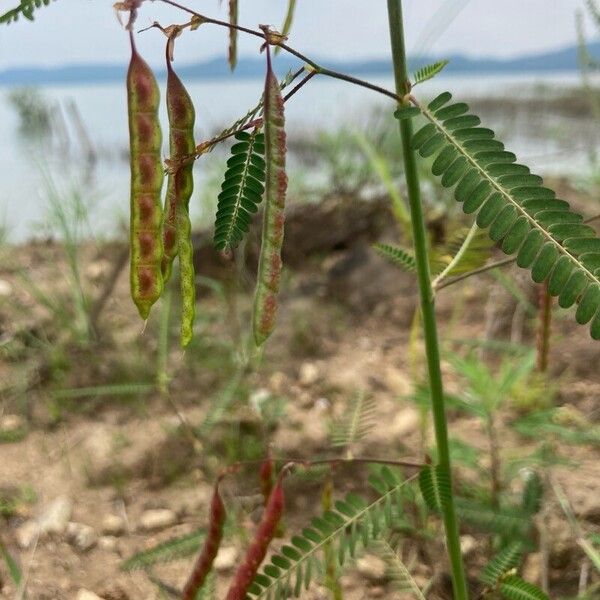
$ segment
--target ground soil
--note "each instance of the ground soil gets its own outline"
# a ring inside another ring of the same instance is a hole
[[[30,279],[56,297],[69,298],[68,270],[61,246],[49,240],[12,248],[10,265],[0,271],[5,290],[0,311],[4,355],[0,367],[3,420],[18,415],[27,433],[0,446],[0,489],[3,499],[14,498],[12,507],[0,521],[1,540],[22,565],[29,599],[73,599],[85,588],[107,600],[160,598],[147,572],[121,570],[123,560],[159,542],[204,526],[215,472],[230,461],[249,455],[245,443],[263,448],[269,442],[276,457],[306,457],[332,454],[327,424],[348,410],[348,402],[359,389],[374,398],[376,427],[351,449],[355,455],[422,458],[418,411],[407,398],[413,390],[413,373],[422,371],[424,357],[421,342],[409,353],[409,337],[417,299],[415,278],[389,266],[372,252],[367,242],[333,250],[325,259],[315,255],[287,275],[277,328],[256,371],[244,374],[242,385],[233,392],[232,405],[206,437],[197,438],[192,430],[228,392],[227,382],[235,375],[239,332],[247,329],[251,294],[241,285],[235,292],[225,283],[218,294],[199,288],[197,346],[184,355],[174,342],[168,354],[169,393],[153,392],[139,396],[90,396],[58,402],[56,390],[140,381],[153,383],[159,324],[155,313],[145,331],[129,299],[126,269],[121,273],[98,322],[99,339],[86,345],[77,344],[25,284],[19,270],[24,267]],[[458,350],[449,340],[516,339],[534,345],[536,320],[525,316],[522,327],[515,325],[515,300],[486,275],[446,289],[438,295],[437,305],[445,351]],[[567,313],[555,317],[549,363],[556,392],[551,403],[568,408],[573,417],[598,422],[600,345]],[[551,490],[543,506],[547,531],[544,553],[536,552],[528,558],[524,574],[539,585],[542,565],[547,564],[553,596],[575,596],[585,557]],[[564,488],[582,527],[588,532],[600,531],[600,477],[597,445],[558,448],[572,463],[551,468],[552,481]],[[61,496],[73,505],[67,520],[92,527],[97,540],[83,551],[64,530],[46,534],[24,545],[22,529]],[[434,579],[429,597],[448,598],[447,568],[440,539],[405,550],[418,584]],[[286,532],[296,531],[318,510],[318,485],[291,477],[287,484]],[[240,526],[250,534],[259,510],[258,484],[249,468],[223,487],[228,503],[242,496]],[[384,577],[365,578],[353,567],[341,576],[345,599],[403,598]],[[535,449],[536,441],[519,437],[509,425],[522,408],[509,400],[496,416],[503,457],[525,457]],[[109,275],[116,251],[107,246],[88,246],[81,251],[85,284],[99,290]],[[451,412],[451,434],[485,451],[488,441],[478,420]],[[465,556],[473,582],[488,547],[487,537],[464,527]],[[192,564],[189,556],[154,568],[152,574],[180,589]],[[364,490],[365,468],[345,467],[336,472],[336,491]],[[269,395],[282,399],[283,414],[272,417],[268,424],[259,423],[251,406]],[[170,523],[150,531],[142,526],[144,512],[164,508],[174,513]],[[124,531],[113,537],[102,532],[107,514],[124,518]],[[1,597],[14,598],[15,590],[4,564],[0,563]],[[448,391],[460,394],[464,387],[444,357]],[[535,302],[536,288],[514,270],[526,297]],[[218,572],[218,598],[231,571],[232,564]],[[314,586],[303,598],[329,598],[322,586]],[[239,534],[226,542],[240,554],[243,544]],[[468,471],[458,469],[459,480],[469,481]],[[170,327],[175,340],[178,326],[175,317]],[[571,200],[582,201],[573,190],[567,190]],[[485,353],[492,365],[498,355]]]

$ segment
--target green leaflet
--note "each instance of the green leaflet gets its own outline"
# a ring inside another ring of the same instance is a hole
[[[0,541],[0,555],[3,559],[9,573],[16,587],[20,586],[22,579],[22,571],[20,566],[16,559],[12,556],[1,540]]]
[[[441,60],[425,66],[419,69],[413,74],[413,78],[412,85],[415,86],[434,77],[444,69],[449,62],[448,60]]]
[[[0,16],[0,23],[4,23],[9,24],[18,21],[20,14],[27,19],[33,21],[34,19],[34,10],[42,6],[48,6],[52,0],[21,0],[19,5],[1,15]]]
[[[532,522],[530,513],[525,513],[518,507],[496,508],[468,499],[457,497],[455,503],[457,513],[462,520],[483,531],[491,532],[509,538],[522,539],[524,542],[531,538],[531,530]]]
[[[416,264],[414,256],[407,251],[400,247],[380,243],[376,243],[372,245],[376,252],[386,259],[407,271],[412,272],[416,272]]]
[[[429,465],[422,468],[419,474],[419,484],[422,495],[429,508],[435,511],[441,511],[451,497],[450,480],[448,472],[442,465]]]
[[[261,201],[264,188],[265,172],[264,149],[264,135],[255,130],[251,133],[241,132],[234,137],[237,141],[232,148],[232,153],[227,163],[227,168],[218,198],[218,206],[215,225],[214,244],[218,250],[230,250],[237,246],[248,231],[252,216],[258,209],[258,205]]]
[[[543,482],[539,474],[534,471],[530,471],[527,475],[522,494],[521,507],[525,512],[534,515],[541,509],[542,500],[544,492],[544,487]]]
[[[522,545],[518,542],[514,542],[509,544],[498,553],[484,568],[479,578],[490,587],[495,587],[498,581],[511,570],[519,565],[522,555]]]
[[[532,584],[526,582],[516,575],[511,575],[504,578],[500,584],[500,594],[507,600],[549,600],[548,596],[541,590]]]
[[[424,157],[435,156],[432,171],[446,188],[456,186],[455,196],[467,214],[476,213],[476,223],[508,254],[517,254],[517,265],[530,269],[533,280],[537,282],[548,280],[550,293],[559,297],[559,306],[566,307],[578,303],[576,319],[581,324],[590,323],[590,334],[595,339],[600,339],[600,240],[592,228],[582,223],[582,216],[571,210],[567,202],[555,198],[554,192],[544,187],[542,178],[530,172],[527,166],[516,163],[516,155],[505,150],[503,145],[496,141],[494,131],[480,126],[480,119],[470,113],[466,103],[450,103],[451,95],[447,91],[433,100],[428,107],[417,104],[422,114],[429,122],[414,134],[410,145]]]
[[[331,443],[333,447],[349,447],[353,444],[365,438],[375,425],[374,415],[376,407],[374,399],[362,390],[356,393],[349,407],[342,418],[333,422],[330,431]]]
[[[128,571],[139,569],[145,569],[156,564],[161,564],[192,555],[197,552],[205,536],[205,529],[201,528],[189,534],[168,540],[153,547],[135,554],[121,564],[121,570]]]

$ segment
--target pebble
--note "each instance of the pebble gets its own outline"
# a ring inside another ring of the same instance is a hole
[[[393,437],[401,437],[406,436],[418,431],[420,418],[417,410],[411,407],[407,407],[399,411],[394,418],[392,427]]]
[[[12,286],[8,281],[0,279],[0,296],[2,297],[6,297],[11,295],[12,291]]]
[[[98,540],[98,547],[104,550],[116,552],[118,551],[118,539],[113,536],[101,536]]]
[[[376,556],[367,554],[356,561],[356,564],[359,574],[373,582],[380,582],[386,579],[386,575],[387,567],[385,561]]]
[[[271,393],[268,389],[264,388],[258,388],[257,390],[253,391],[250,395],[248,400],[249,404],[253,411],[260,415],[262,411],[263,404],[271,398]]]
[[[121,516],[113,514],[108,514],[103,518],[102,525],[102,532],[107,535],[112,536],[118,536],[123,534],[126,530],[126,522]]]
[[[39,524],[34,520],[29,520],[24,523],[16,530],[15,534],[18,545],[23,549],[30,548],[39,534]]]
[[[96,545],[98,538],[94,529],[90,526],[81,523],[71,522],[67,526],[66,532],[68,540],[79,550],[83,552],[87,551]]]
[[[78,591],[76,598],[76,600],[103,600],[102,598],[93,592],[83,588]]]
[[[220,548],[214,561],[214,569],[219,572],[223,572],[232,570],[236,566],[238,557],[238,549],[232,546],[225,546]]]
[[[65,530],[70,519],[73,505],[71,500],[66,496],[59,496],[49,504],[45,508],[38,519],[39,528],[41,533],[63,533]]]
[[[473,552],[477,547],[477,542],[475,538],[471,535],[465,534],[460,537],[460,544],[461,552],[463,556],[467,556]]]
[[[315,384],[318,380],[320,375],[319,370],[316,364],[311,362],[305,362],[300,366],[299,373],[299,381],[300,385],[307,387]]]
[[[0,417],[0,430],[4,433],[11,433],[23,430],[26,426],[26,422],[20,415],[14,414],[8,414]]]
[[[60,534],[64,532],[67,527],[72,511],[72,501],[66,496],[59,496],[41,510],[39,517],[36,519],[31,519],[22,524],[16,531],[16,537],[18,545],[24,549],[29,548],[37,538],[47,534]]]
[[[177,516],[171,509],[152,509],[151,510],[147,510],[140,516],[140,525],[142,529],[147,531],[164,528],[174,525],[177,521]]]

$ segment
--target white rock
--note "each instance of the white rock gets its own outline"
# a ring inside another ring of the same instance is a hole
[[[112,514],[107,514],[104,518],[102,522],[102,532],[107,535],[114,536],[118,536],[123,534],[126,530],[126,522],[121,516]]]
[[[1,416],[0,421],[0,431],[8,433],[18,431],[25,428],[26,424],[24,419],[20,415],[12,414]]]
[[[262,407],[265,402],[271,397],[271,393],[268,389],[264,388],[259,388],[251,393],[248,400],[249,404],[254,411],[258,414],[262,414]]]
[[[85,589],[80,589],[77,594],[76,599],[77,600],[103,600],[102,598],[93,592],[90,591]]]
[[[401,409],[396,415],[393,422],[392,432],[394,437],[402,437],[418,431],[419,427],[419,414],[417,410],[411,407],[406,407],[408,408]]]
[[[118,551],[118,539],[113,536],[101,536],[98,540],[98,547],[104,550],[111,551]]]
[[[140,526],[142,529],[147,531],[164,528],[174,525],[177,521],[176,513],[169,509],[152,509],[144,512],[140,518]]]
[[[465,534],[460,537],[460,543],[461,553],[465,556],[467,556],[473,552],[477,547],[477,542],[475,538],[471,535]]]
[[[72,510],[72,501],[66,496],[59,496],[44,508],[38,519],[40,533],[64,533],[70,518]]]
[[[26,549],[30,547],[38,536],[40,532],[39,525],[36,520],[28,520],[19,527],[15,532],[17,543],[22,549]]]
[[[13,289],[11,284],[8,281],[0,279],[0,296],[2,297],[6,297],[10,295],[11,295]]]
[[[97,536],[95,530],[89,526],[84,524],[73,522],[68,523],[66,533],[69,540],[76,548],[83,552],[84,552],[92,548],[97,542]]]
[[[109,427],[103,424],[98,424],[85,438],[82,450],[82,456],[84,460],[84,470],[88,479],[91,484],[100,484],[105,482],[115,461],[114,437]]]
[[[238,557],[238,549],[232,546],[225,546],[220,548],[214,561],[214,567],[217,572],[231,571],[236,565]]]
[[[318,380],[320,376],[318,366],[314,363],[309,362],[305,362],[300,366],[299,375],[299,381],[300,385],[305,386],[310,386],[315,384]]]
[[[373,555],[367,554],[356,561],[357,571],[364,577],[375,582],[380,582],[386,579],[386,563],[380,558]]]

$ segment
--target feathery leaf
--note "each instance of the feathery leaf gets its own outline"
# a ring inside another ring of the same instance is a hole
[[[530,172],[529,168],[516,162],[516,157],[499,146],[493,130],[480,126],[480,118],[470,114],[468,105],[464,103],[450,104],[451,95],[445,92],[433,100],[427,107],[417,104],[428,123],[413,135],[410,146],[424,157],[437,156],[433,164],[438,166],[431,171],[441,177],[442,186],[450,188],[456,186],[454,194],[467,214],[476,214],[475,222],[482,229],[486,229],[490,238],[499,244],[506,254],[517,254],[517,265],[530,269],[532,279],[538,283],[548,280],[550,295],[557,296],[560,307],[567,308],[577,303],[576,321],[581,324],[591,323],[590,330],[592,338],[600,340],[600,240],[592,227],[584,224],[582,216],[571,210],[567,202],[557,199],[553,191],[543,186],[542,178]]]
[[[511,575],[504,578],[500,585],[500,592],[506,600],[550,600],[544,592],[534,585],[527,582],[515,575]]]
[[[481,580],[490,587],[495,587],[498,581],[510,571],[518,566],[521,560],[522,552],[522,545],[518,542],[513,542],[508,545],[499,552],[484,568],[480,576]]]
[[[420,470],[419,477],[419,484],[423,498],[431,510],[441,511],[443,507],[449,500],[451,496],[450,479],[447,470],[441,465],[427,465]]]
[[[234,249],[248,231],[252,217],[257,211],[263,195],[265,175],[264,144],[264,135],[255,130],[251,133],[241,132],[235,135],[237,142],[232,147],[220,193],[218,197],[218,205],[215,225],[214,244],[218,250]]]
[[[358,545],[365,547],[384,533],[392,526],[393,511],[399,508],[398,501],[400,489],[411,480],[400,480],[388,469],[382,469],[381,481],[394,485],[384,487],[386,491],[370,504],[356,494],[348,494],[344,500],[335,502],[335,510],[326,511],[322,517],[314,517],[309,526],[303,529],[301,534],[291,537],[291,544],[282,546],[280,552],[272,556],[270,564],[265,565],[254,581],[248,593],[252,597],[273,600],[285,600],[293,596],[299,597],[303,589],[308,589],[315,576],[322,568],[320,555],[326,546],[332,549],[339,565],[343,565],[348,559],[355,556]]]
[[[416,264],[414,256],[409,253],[408,251],[400,247],[381,243],[374,243],[373,247],[377,253],[392,263],[402,268],[407,271],[412,272],[416,272]]]
[[[48,6],[52,0],[21,0],[19,5],[12,9],[0,15],[0,23],[4,23],[9,24],[18,20],[21,15],[25,18],[32,21],[34,20],[34,10],[43,6]]]
[[[441,60],[425,66],[417,70],[413,75],[413,79],[412,83],[413,87],[417,85],[433,78],[444,69],[449,62],[448,60]]]
[[[331,428],[331,442],[334,447],[348,447],[367,436],[375,424],[373,415],[375,411],[375,403],[373,398],[369,396],[363,391],[359,391],[354,397],[348,410],[341,419],[332,423]]]
[[[198,550],[201,544],[205,534],[205,529],[201,528],[189,534],[171,539],[161,543],[149,549],[137,553],[125,561],[121,565],[121,570],[128,571],[140,569],[145,569],[154,565],[166,563],[177,559],[195,554]]]

